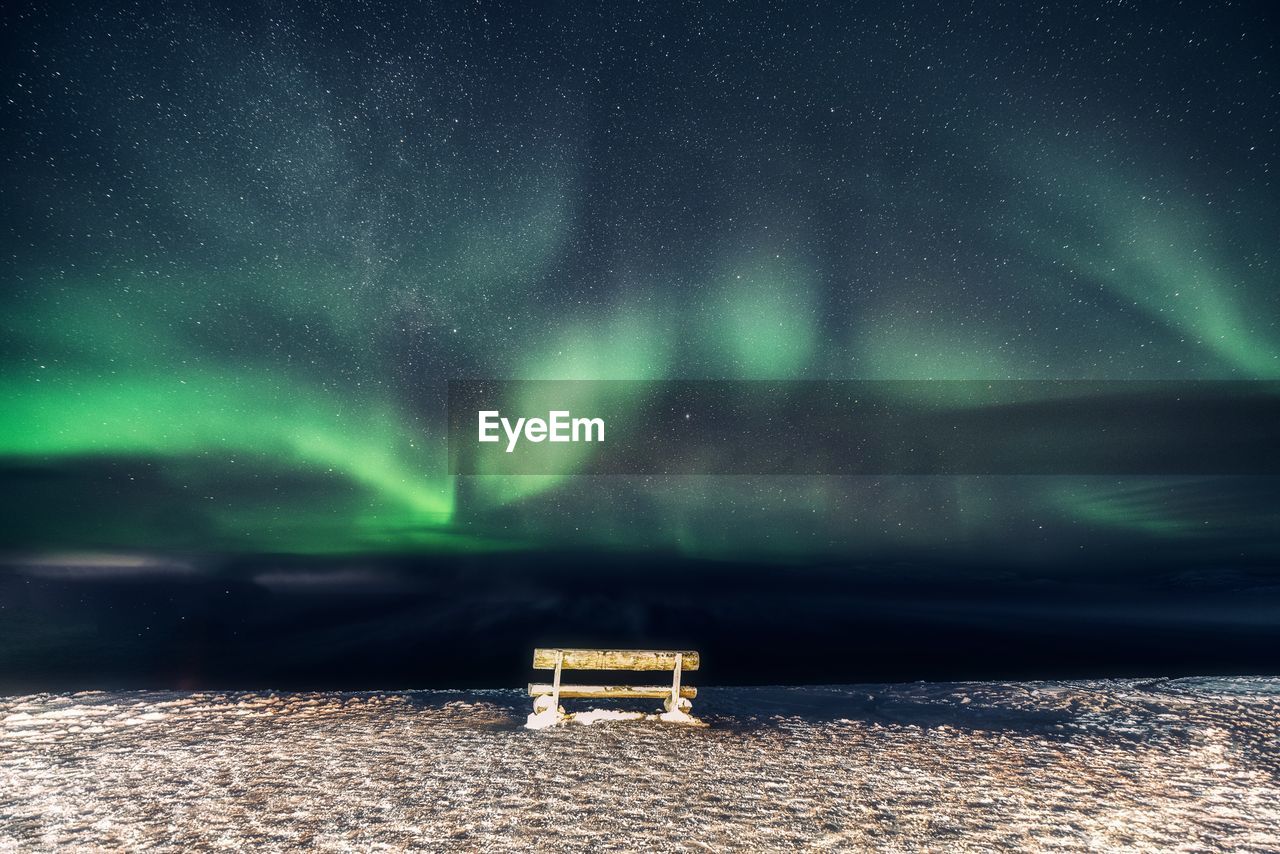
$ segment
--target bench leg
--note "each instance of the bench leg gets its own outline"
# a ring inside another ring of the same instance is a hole
[[[679,698],[674,705],[671,699],[672,698],[668,697],[663,700],[664,708],[667,712],[678,710],[683,713],[688,714],[691,709],[691,701],[686,698]]]
[[[563,650],[557,653],[556,665],[554,671],[552,701],[552,708],[559,709],[559,699],[563,658]]]
[[[670,696],[664,700],[664,707],[667,712],[679,711],[687,714],[691,708],[691,701],[680,697],[682,665],[683,653],[676,653],[672,687]]]
[[[563,652],[559,652],[557,657],[551,694],[538,696],[534,700],[534,714],[538,716],[554,709],[558,719],[564,715],[559,703],[559,699],[563,658]]]

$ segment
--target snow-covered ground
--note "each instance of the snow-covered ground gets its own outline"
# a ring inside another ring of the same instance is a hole
[[[0,848],[28,851],[73,848],[417,849],[438,850],[568,850],[1021,849],[1081,850],[1160,849],[1280,851],[1280,679],[1244,678],[730,689],[703,688],[693,710],[706,727],[611,715],[583,716],[578,723],[537,731],[525,729],[529,701],[515,691],[359,693],[97,693],[0,698]]]

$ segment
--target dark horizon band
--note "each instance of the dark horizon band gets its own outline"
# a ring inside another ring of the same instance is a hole
[[[723,381],[456,380],[448,383],[450,473],[464,475],[643,475],[822,474],[843,475],[1280,475],[1280,381]],[[513,424],[520,418],[542,418],[556,411],[604,422],[604,441],[531,441],[521,434],[510,452],[503,429],[496,429],[501,441],[478,442],[479,412],[497,412]]]

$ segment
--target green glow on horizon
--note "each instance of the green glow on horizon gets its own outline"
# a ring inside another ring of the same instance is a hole
[[[1051,493],[1053,499],[1070,518],[1115,529],[1129,530],[1154,538],[1182,538],[1205,534],[1207,530],[1203,523],[1171,511],[1159,490],[1150,487],[1134,486],[1099,485],[1092,482],[1075,482],[1055,486]]]
[[[817,350],[817,308],[808,274],[794,264],[777,257],[748,260],[729,266],[716,287],[716,294],[704,316],[706,340],[715,343],[717,361],[723,364],[722,375],[746,379],[795,379],[805,377]]]
[[[942,318],[915,319],[898,312],[886,313],[865,319],[865,331],[856,336],[855,347],[859,354],[858,364],[866,367],[860,374],[868,379],[901,380],[968,380],[1035,379],[1037,373],[1033,364],[1006,354],[1003,343],[995,339],[990,330],[982,328],[960,328]],[[945,393],[946,385],[939,385],[939,394]]]
[[[335,475],[368,497],[339,514],[326,510],[308,532],[304,521],[312,511],[287,494],[278,497],[288,521],[274,522],[265,510],[257,521],[213,507],[206,512],[220,527],[237,532],[249,548],[279,543],[278,530],[298,529],[284,540],[290,550],[307,552],[429,542],[455,548],[467,546],[465,538],[440,536],[453,521],[456,500],[453,479],[443,472],[444,436],[411,419],[377,386],[364,390],[327,388],[308,362],[272,358],[255,338],[261,329],[308,330],[322,343],[313,358],[340,359],[363,373],[376,371],[366,347],[368,328],[340,310],[343,291],[334,278],[298,274],[237,282],[203,282],[193,288],[142,279],[106,292],[94,280],[77,281],[56,300],[29,304],[20,339],[34,357],[0,380],[0,393],[8,403],[0,413],[0,457],[36,460],[133,457],[160,460],[193,484],[243,465]],[[254,301],[256,326],[241,328],[231,307],[241,307],[246,296]]]
[[[1280,336],[1267,313],[1256,308],[1262,297],[1274,294],[1274,281],[1229,261],[1221,245],[1227,226],[1175,188],[1153,180],[1076,165],[1064,154],[1053,166],[1027,164],[1044,188],[1056,192],[1054,205],[1036,201],[1024,214],[1022,242],[1056,266],[1101,285],[1123,301],[1139,309],[1146,320],[1178,336],[1178,351],[1186,355],[1202,348],[1221,363],[1191,376],[1280,379]],[[1184,359],[1164,359],[1173,376],[1187,376]]]
[[[453,483],[446,475],[426,476],[435,455],[422,447],[424,440],[401,432],[399,415],[390,409],[354,407],[312,390],[310,396],[285,378],[254,382],[235,375],[191,372],[190,379],[134,376],[122,381],[61,380],[55,375],[42,377],[39,385],[0,383],[0,391],[10,403],[0,415],[0,455],[33,458],[134,455],[161,458],[207,458],[209,466],[233,465],[236,456],[266,457],[308,470],[335,472],[408,515],[408,519],[425,530],[447,527],[454,512]]]
[[[664,378],[669,366],[669,348],[658,324],[642,310],[621,310],[612,317],[590,322],[568,324],[547,334],[547,344],[528,361],[519,379],[542,380],[643,380]],[[486,503],[501,506],[535,497],[565,482],[592,452],[590,446],[579,444],[545,446],[544,453],[558,461],[561,473],[548,475],[482,475],[473,480],[476,492]],[[556,404],[574,413],[591,413],[609,392],[604,386],[569,386],[570,392]],[[547,411],[546,401],[512,401],[509,409],[522,412]]]

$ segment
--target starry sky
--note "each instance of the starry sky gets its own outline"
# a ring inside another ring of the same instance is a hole
[[[5,8],[0,317],[0,547],[10,552],[126,551],[238,554],[494,554],[565,550],[762,561],[955,560],[1073,568],[1126,554],[1201,566],[1272,563],[1280,554],[1280,490],[1271,478],[449,476],[445,440],[448,379],[1280,379],[1280,58],[1276,9],[1267,3],[693,4],[234,4],[157,3],[15,4]]]

